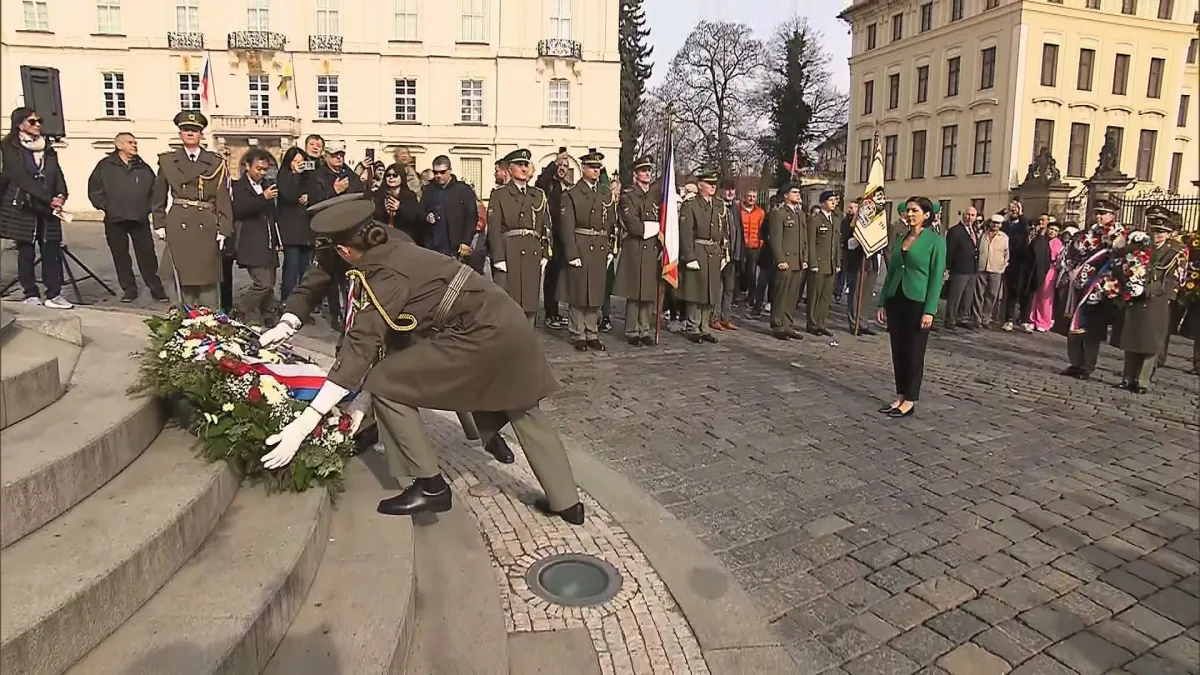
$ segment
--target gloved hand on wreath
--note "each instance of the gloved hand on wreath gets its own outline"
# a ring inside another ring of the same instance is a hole
[[[259,337],[259,344],[263,347],[268,347],[277,343],[288,340],[296,334],[301,326],[301,322],[296,315],[289,313],[285,313],[280,319],[276,326],[262,333]]]
[[[699,262],[695,260],[693,260],[686,263],[686,269],[696,271],[701,269]]]
[[[262,457],[262,463],[265,468],[273,470],[281,468],[290,463],[307,437],[313,432],[329,412],[348,394],[348,390],[326,380],[309,406],[295,419],[279,431],[266,439],[266,445],[276,447]]]

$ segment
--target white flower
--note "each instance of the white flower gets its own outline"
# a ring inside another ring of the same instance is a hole
[[[186,351],[190,351],[201,345],[202,341],[198,339],[187,339],[183,344],[183,349]]]
[[[211,424],[216,424],[219,420],[219,416],[205,412],[204,415],[205,419]]]
[[[234,404],[230,403],[227,403],[223,404],[222,409],[225,412],[232,412],[235,408]]]
[[[165,359],[169,356],[168,355],[167,351],[163,350],[160,350],[157,355],[159,359]]]
[[[334,431],[329,434],[329,439],[333,444],[337,445],[343,443],[345,440],[345,436],[339,431]]]
[[[264,398],[268,404],[272,406],[277,405],[285,400],[285,394],[273,389],[264,389],[260,387]]]

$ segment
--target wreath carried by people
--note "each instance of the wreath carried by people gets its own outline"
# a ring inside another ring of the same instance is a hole
[[[1150,263],[1153,252],[1153,240],[1149,233],[1142,231],[1132,231],[1128,236],[1124,247],[1114,261],[1112,279],[1104,285],[1109,297],[1122,304],[1129,304],[1144,296],[1149,281]]]
[[[1185,306],[1200,301],[1200,231],[1183,234],[1183,254],[1187,256],[1185,263],[1180,265],[1181,275],[1178,302]]]

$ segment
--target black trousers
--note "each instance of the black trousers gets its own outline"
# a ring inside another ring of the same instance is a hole
[[[1012,266],[1004,274],[1005,293],[1004,308],[1005,306],[1004,321],[1016,324],[1029,323],[1033,296],[1036,290],[1031,288],[1029,269],[1018,264],[1014,270]]]
[[[35,241],[17,242],[18,262],[18,278],[23,290],[25,298],[40,298],[35,271],[35,261],[39,250],[41,255],[42,281],[45,286],[47,300],[60,297],[63,278],[63,266],[60,242],[45,242],[45,220],[38,215],[35,227]]]
[[[143,280],[153,297],[157,299],[166,296],[158,271],[158,262],[148,221],[116,221],[104,223],[106,242],[112,256],[119,284],[126,297],[136,297],[139,293],[129,249],[132,242],[134,257]]]
[[[235,260],[233,257],[222,255],[222,263],[220,287],[220,301],[222,311],[228,314],[234,307],[233,288],[233,269]]]
[[[918,401],[923,378],[924,364],[929,332],[921,328],[921,319],[924,312],[924,304],[909,299],[898,294],[887,301],[885,307],[897,396],[907,401]]]

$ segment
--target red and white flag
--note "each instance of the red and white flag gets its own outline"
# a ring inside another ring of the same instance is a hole
[[[212,85],[211,80],[212,80],[210,58],[206,56],[201,81],[201,97],[204,103],[208,105],[210,98],[210,89]]]
[[[674,146],[670,133],[668,132],[662,182],[662,202],[660,206],[660,238],[663,245],[663,278],[672,288],[678,288],[679,282],[678,262],[679,258],[679,212],[680,198],[676,188]]]

